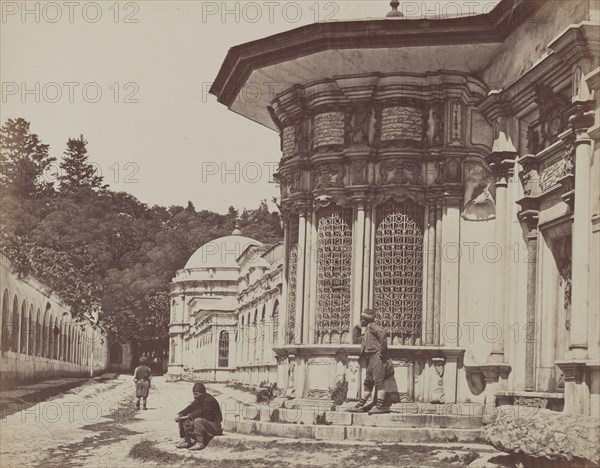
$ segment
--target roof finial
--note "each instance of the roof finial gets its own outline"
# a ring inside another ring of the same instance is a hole
[[[400,4],[399,0],[393,0],[389,3],[392,8],[392,12],[391,10],[386,16],[387,17],[404,17],[403,13],[398,10],[398,8]]]
[[[232,231],[232,235],[235,236],[241,236],[242,234],[239,223],[239,219],[236,219],[236,222],[234,230]]]

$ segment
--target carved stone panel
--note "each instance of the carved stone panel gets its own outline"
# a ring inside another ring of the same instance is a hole
[[[451,104],[450,109],[451,114],[450,117],[450,124],[449,128],[450,136],[450,144],[455,145],[464,145],[463,130],[463,106],[459,101],[455,101]]]
[[[313,120],[313,137],[312,144],[314,150],[322,147],[341,145],[345,145],[345,116],[344,112],[327,112],[315,116]]]
[[[296,134],[294,126],[288,126],[283,129],[281,137],[282,141],[282,150],[283,158],[292,157],[296,152]]]
[[[352,175],[352,185],[363,185],[367,183],[366,171],[367,165],[366,161],[362,160],[356,160],[351,163]]]
[[[315,169],[314,189],[335,188],[339,188],[344,187],[344,168],[341,164],[335,163],[330,163],[326,164],[322,164]]]
[[[421,169],[420,164],[411,161],[395,160],[389,160],[381,163],[379,167],[379,174],[378,185],[421,185]]]
[[[395,106],[382,109],[381,118],[381,134],[380,138],[382,142],[386,142],[392,140],[421,142],[423,138],[423,113],[421,109],[404,106]]]
[[[352,109],[352,112],[350,120],[350,131],[349,140],[352,145],[367,145],[369,142],[369,126],[371,115],[371,111],[369,107],[365,106],[360,106]]]
[[[542,191],[545,191],[559,182],[559,180],[568,175],[573,174],[574,167],[573,160],[572,148],[570,145],[565,151],[541,165],[540,178],[539,186]]]

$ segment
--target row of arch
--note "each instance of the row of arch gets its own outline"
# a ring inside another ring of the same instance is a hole
[[[269,319],[271,320],[267,322],[267,306],[263,305],[260,317],[257,309],[239,315],[239,327],[236,335],[236,340],[240,354],[239,364],[245,365],[265,363],[265,356],[273,346],[278,343],[279,335],[279,301],[275,299]],[[269,362],[271,359],[271,355],[267,356]]]
[[[25,355],[35,356],[79,364],[83,364],[87,362],[89,350],[87,335],[78,323],[72,320],[69,314],[65,312],[60,316],[56,316],[49,301],[43,309],[27,303],[26,299],[21,299],[15,294],[11,300],[8,289],[4,289],[2,297],[0,348],[2,353],[13,352]]]

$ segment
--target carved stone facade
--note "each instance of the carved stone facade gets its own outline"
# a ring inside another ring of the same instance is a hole
[[[430,403],[494,403],[502,392],[543,394],[548,401],[564,401],[565,412],[600,415],[598,347],[598,244],[600,229],[598,139],[598,27],[586,20],[593,15],[587,1],[547,2],[537,11],[526,10],[526,0],[502,0],[496,7],[497,16],[475,16],[464,22],[444,19],[399,24],[389,19],[312,25],[285,33],[275,41],[267,39],[232,49],[211,91],[231,109],[280,133],[283,154],[278,171],[286,242],[285,320],[293,331],[274,348],[277,356],[293,356],[294,380],[279,379],[296,398],[322,397],[334,383],[333,374],[341,372],[349,383],[349,397],[357,397],[365,367],[346,338],[366,307],[374,308],[388,334],[391,357],[398,365],[393,393],[399,398]],[[282,92],[256,103],[237,102],[229,91],[240,82],[254,85],[274,76],[296,77]],[[333,365],[329,377],[320,382],[315,359],[328,359],[341,353],[348,356],[341,369]],[[329,38],[321,43],[310,41],[311,33]]]

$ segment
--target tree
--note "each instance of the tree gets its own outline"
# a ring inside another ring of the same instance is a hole
[[[21,118],[8,120],[0,129],[0,189],[4,193],[10,193],[25,197],[41,194],[51,189],[53,184],[47,176],[51,165],[56,159],[49,155],[49,146],[41,142],[38,136],[30,131],[30,123]]]
[[[104,178],[96,174],[96,170],[93,165],[88,162],[87,143],[82,134],[78,139],[69,138],[67,142],[67,149],[64,153],[64,158],[60,165],[61,171],[59,178],[61,192],[68,193],[73,193],[82,190],[91,190],[109,187],[102,184]]]

